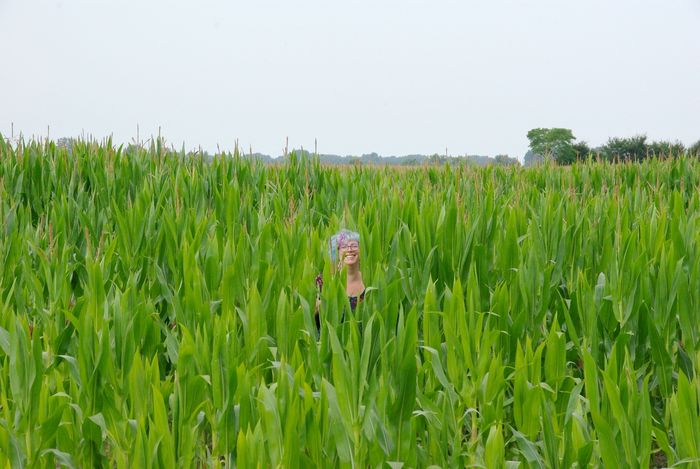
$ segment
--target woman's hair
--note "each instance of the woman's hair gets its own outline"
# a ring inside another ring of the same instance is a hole
[[[359,233],[355,232],[346,229],[342,229],[339,231],[330,238],[330,243],[329,248],[331,260],[334,266],[338,261],[338,252],[340,245],[349,241],[356,241],[359,245],[360,237]]]

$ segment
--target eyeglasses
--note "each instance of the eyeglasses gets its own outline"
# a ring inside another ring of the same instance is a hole
[[[358,250],[359,248],[359,243],[355,243],[351,242],[352,243],[342,244],[340,245],[340,249],[349,250]]]

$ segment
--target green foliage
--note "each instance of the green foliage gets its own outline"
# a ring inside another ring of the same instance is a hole
[[[518,166],[521,164],[520,163],[516,158],[512,158],[505,154],[500,154],[495,156],[494,160],[495,164],[503,166],[512,166],[510,165]]]
[[[585,141],[580,141],[573,143],[572,147],[575,153],[575,160],[585,160],[589,155],[592,151],[591,149]]]
[[[664,158],[680,156],[686,152],[685,146],[681,142],[661,141],[655,141],[648,144],[648,153],[649,157],[655,157]]]
[[[695,467],[700,459],[700,328],[695,314],[700,308],[700,161],[684,156],[621,166],[587,159],[568,168],[553,166],[523,170],[514,167],[450,165],[412,169],[321,166],[318,160],[292,154],[284,165],[267,165],[232,154],[210,158],[167,151],[156,142],[150,149],[75,141],[69,147],[33,142],[10,146],[0,137],[0,467],[518,467],[648,467],[655,464]],[[350,312],[341,276],[332,276],[324,256],[328,236],[342,226],[355,227],[362,235],[362,270],[368,289],[365,301]],[[314,327],[315,275],[324,271],[320,332]]]
[[[573,142],[575,138],[571,130],[563,128],[536,128],[530,130],[527,134],[530,144],[530,149],[536,154],[542,155],[546,158],[552,158],[560,164],[570,164],[576,160],[576,151],[573,146]]]
[[[699,140],[689,147],[687,153],[691,156],[700,157],[700,140]]]
[[[601,152],[606,159],[618,161],[640,161],[648,157],[648,148],[646,135],[636,135],[636,136],[625,138],[616,137],[608,139],[607,143],[601,147]]]

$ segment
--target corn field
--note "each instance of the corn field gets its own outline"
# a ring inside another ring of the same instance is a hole
[[[586,162],[568,168],[426,167],[399,170],[382,167],[322,167],[316,159],[293,155],[285,165],[269,166],[235,155],[217,155],[213,160],[166,150],[160,142],[127,150],[108,142],[77,142],[70,151],[47,141],[9,144],[0,137],[0,467],[168,468],[183,467],[562,468],[700,466],[700,162],[686,157],[633,164]],[[368,288],[365,301],[350,312],[343,275],[332,275],[327,254],[328,237],[343,226],[361,233],[361,269]],[[314,323],[315,276],[324,273],[320,331]]]

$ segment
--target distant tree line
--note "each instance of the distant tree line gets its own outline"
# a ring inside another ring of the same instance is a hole
[[[611,137],[601,146],[591,147],[584,141],[577,140],[571,129],[561,128],[536,128],[528,131],[529,148],[523,159],[524,166],[531,166],[549,160],[554,161],[561,165],[568,165],[590,157],[610,161],[640,161],[650,158],[663,158],[676,157],[683,154],[700,158],[700,140],[686,148],[680,141],[649,141],[646,135],[637,135],[630,137]],[[495,165],[500,166],[520,166],[519,160],[506,154],[499,154],[493,157],[481,155],[469,155],[453,156],[435,153],[431,155],[415,154],[400,156],[381,156],[375,152],[356,156],[343,156],[332,154],[314,154],[302,148],[274,158],[262,153],[240,153],[241,157],[256,159],[268,164],[283,163],[294,153],[298,156],[318,157],[321,164],[388,165],[411,166],[423,165],[466,164],[481,166]],[[66,149],[70,152],[77,139],[61,138],[55,142],[57,147]],[[176,151],[172,146],[166,146],[163,139],[152,139],[149,144],[162,151]],[[182,154],[210,159],[215,156],[201,149],[194,152],[185,152],[183,147]],[[142,144],[131,143],[123,147],[123,151],[130,152],[143,147]]]
[[[268,155],[257,153],[242,156],[251,157],[267,163],[284,163],[292,153],[299,157],[303,155],[307,157],[318,157],[321,164],[338,165],[387,165],[408,166],[453,164],[451,165],[466,164],[480,166],[497,165],[501,166],[520,165],[519,159],[504,154],[500,154],[493,157],[481,155],[462,155],[458,156],[434,154],[429,155],[415,154],[400,156],[382,156],[375,152],[364,154],[360,156],[343,156],[332,154],[315,154],[303,149],[298,150],[291,150],[288,154],[273,158]]]
[[[585,141],[577,141],[570,129],[560,128],[537,128],[529,131],[527,136],[530,143],[528,152],[524,155],[524,165],[529,166],[550,159],[562,165],[567,165],[590,157],[612,161],[640,161],[650,158],[663,158],[676,157],[682,154],[700,157],[700,140],[691,146],[687,148],[679,141],[648,141],[647,136],[642,134],[624,138],[611,136],[605,144],[591,149]]]
[[[479,166],[497,165],[501,166],[520,165],[519,160],[506,154],[499,154],[493,157],[481,155],[463,155],[457,156],[434,154],[430,155],[412,154],[401,156],[382,156],[375,152],[364,154],[360,156],[328,154],[315,154],[302,148],[289,150],[286,154],[275,157],[257,152],[246,152],[235,150],[233,154],[224,152],[223,154],[232,156],[237,155],[242,158],[247,158],[260,161],[266,164],[278,164],[287,162],[293,153],[298,158],[304,156],[310,158],[317,157],[322,164],[337,165],[386,165],[409,166],[455,164],[467,164]],[[121,146],[122,152],[129,153],[151,147],[153,151],[176,152],[190,158],[203,158],[207,160],[212,159],[216,156],[202,149],[195,151],[187,151],[183,148],[179,151],[171,145],[166,144],[165,140],[159,137],[150,139],[145,142],[131,143]],[[64,137],[54,141],[57,147],[66,149],[70,152],[79,139]]]

